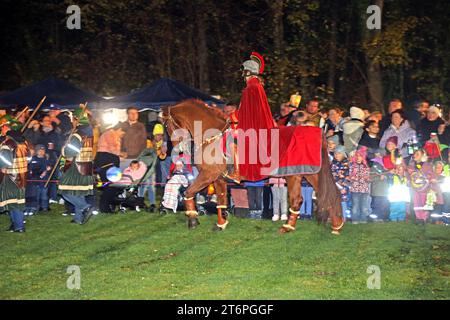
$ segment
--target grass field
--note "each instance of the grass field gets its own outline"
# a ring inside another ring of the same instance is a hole
[[[422,226],[405,223],[346,225],[341,236],[331,236],[330,230],[311,222],[301,222],[296,233],[281,235],[276,232],[279,222],[231,218],[226,232],[211,232],[215,217],[204,216],[198,229],[188,232],[183,214],[163,216],[141,212],[122,215],[96,215],[84,226],[69,224],[71,217],[62,217],[57,209],[51,212],[28,218],[26,234],[0,232],[0,298],[5,299],[450,299],[450,227],[435,225]],[[81,269],[81,290],[68,290],[65,284],[68,278],[67,267],[75,264]],[[367,268],[371,265],[379,266],[381,273],[381,289],[367,289]],[[8,216],[1,215],[0,226],[5,230],[9,225]]]

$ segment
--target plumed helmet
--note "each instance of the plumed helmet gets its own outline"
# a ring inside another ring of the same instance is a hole
[[[248,71],[249,74],[254,75],[259,75],[263,73],[265,65],[264,59],[260,54],[256,52],[252,52],[250,56],[250,60],[246,60],[243,64],[242,66],[244,71]]]

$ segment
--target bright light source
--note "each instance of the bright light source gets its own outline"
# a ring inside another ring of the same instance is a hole
[[[440,184],[441,190],[441,191],[446,193],[450,192],[450,177],[445,177],[443,182]]]
[[[374,214],[370,214],[369,217],[372,219],[377,219],[378,217],[378,216]]]
[[[111,111],[112,112],[107,112],[104,114],[103,115],[103,122],[104,124],[110,126],[108,125],[115,126],[119,121],[116,115]]]
[[[388,200],[391,202],[409,202],[410,200],[410,196],[409,189],[407,186],[403,185],[394,185],[389,188],[388,196]]]

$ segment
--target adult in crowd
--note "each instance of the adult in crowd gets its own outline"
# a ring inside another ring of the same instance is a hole
[[[40,121],[36,120],[31,121],[27,128],[29,129],[24,132],[25,139],[34,145],[43,145],[46,147],[46,151],[52,150],[52,151],[60,149],[59,140],[58,134],[56,133],[54,129],[49,115],[44,115]]]
[[[124,130],[125,134],[122,139],[121,148],[124,156],[121,160],[121,169],[125,169],[130,165],[131,161],[135,160],[146,147],[147,136],[147,132],[144,124],[139,121],[139,110],[135,107],[129,107],[127,110],[127,114],[128,120],[120,124],[120,127]]]
[[[370,120],[365,123],[364,130],[364,132],[359,142],[359,147],[361,146],[365,146],[370,150],[378,149],[379,147],[380,139],[378,133],[379,135],[379,127],[378,123],[374,120]]]
[[[408,152],[406,144],[408,141],[410,139],[416,135],[416,131],[411,127],[409,122],[406,118],[405,113],[401,110],[397,110],[391,113],[391,123],[388,129],[386,129],[380,141],[380,147],[385,149],[387,141],[392,137],[396,135],[398,149],[404,158],[408,157]]]
[[[97,151],[94,160],[94,170],[99,175],[100,179],[103,183],[108,181],[106,174],[107,170],[113,167],[120,167],[121,145],[122,138],[125,134],[124,130],[120,127],[116,126],[116,127],[107,129],[100,137],[98,142]],[[111,201],[117,194],[117,189],[107,184],[102,189],[99,205],[100,211],[104,213],[110,213],[114,211],[114,207],[111,206]]]
[[[24,218],[25,192],[25,188],[27,180],[27,161],[28,147],[24,137],[19,131],[12,130],[10,123],[0,119],[0,123],[2,123],[2,133],[5,137],[2,148],[10,150],[12,154],[12,161],[6,161],[0,160],[1,165],[0,178],[0,212],[9,211],[9,216],[11,221],[11,225],[8,231],[21,233],[25,232]]]
[[[425,100],[419,100],[415,102],[413,106],[413,110],[407,112],[406,114],[410,123],[410,124],[413,128],[417,130],[419,127],[422,120],[426,115],[429,108],[429,102]]]
[[[72,129],[72,124],[71,120],[69,116],[66,112],[62,112],[62,110],[58,108],[49,111],[50,122],[51,122],[54,129],[59,138],[57,149],[60,150],[64,144],[66,140],[67,136],[68,136]]]
[[[444,120],[445,122],[445,124],[441,124],[438,129],[438,138],[441,144],[450,145],[450,110],[448,110],[448,113]]]
[[[160,183],[162,188],[164,188],[164,184],[167,182],[167,178],[169,174],[169,170],[172,163],[171,153],[173,149],[173,145],[168,133],[166,129],[165,131],[164,124],[163,113],[159,112],[156,120],[150,122],[147,127],[147,148],[149,147],[148,144],[153,144],[156,140],[160,146],[164,146],[165,152],[165,157],[158,157],[156,161],[155,172],[154,178],[156,183]],[[157,130],[159,133],[161,126],[163,131],[162,138],[162,142],[158,136],[155,141],[155,127],[158,126]]]
[[[325,122],[326,133],[326,137],[331,137],[329,136],[337,135],[339,138],[339,143],[343,145],[343,125],[345,121],[343,117],[342,118],[343,111],[338,107],[332,107],[328,112],[328,117],[326,121]]]
[[[94,168],[96,168],[96,172],[100,175],[102,181],[105,182],[107,181],[106,174],[106,170],[114,166],[119,168],[120,164],[120,157],[124,155],[121,150],[121,141],[126,132],[119,126],[115,126],[117,127],[107,129],[100,137],[98,143],[97,148],[97,152],[94,161]]]
[[[84,106],[81,106],[73,112],[76,130],[73,137],[76,141],[78,138],[80,145],[80,150],[74,153],[72,148],[66,146],[61,152],[66,159],[68,164],[62,175],[58,186],[59,190],[65,201],[69,202],[75,208],[75,214],[74,219],[70,222],[78,224],[85,224],[93,214],[95,207],[89,200],[89,196],[93,196],[94,192],[93,185],[94,185],[92,156],[93,138],[93,131],[88,119],[87,113]]]
[[[230,104],[228,104],[224,106],[223,110],[226,116],[230,117],[237,109],[236,105]]]
[[[440,110],[437,106],[433,105],[427,110],[426,117],[421,120],[420,125],[418,131],[419,141],[422,145],[430,139],[431,133],[438,133],[440,125],[445,125],[445,121],[441,118],[440,114]]]
[[[50,161],[56,161],[60,154],[62,148],[66,142],[72,129],[72,123],[68,113],[63,111],[59,108],[51,109],[48,114],[55,133],[57,137],[57,142],[53,150],[48,150],[48,153]],[[61,172],[58,166],[51,178],[51,181],[48,187],[49,193],[50,203],[55,203],[58,201],[57,186],[56,180],[58,180],[61,175]]]
[[[364,123],[363,121],[364,117],[364,113],[362,109],[357,107],[350,107],[350,119],[343,123],[343,138],[345,150],[347,154],[349,154],[356,149],[358,145],[362,135],[364,131]]]
[[[385,130],[390,126],[391,122],[391,115],[394,111],[398,110],[403,109],[403,105],[400,99],[393,99],[389,102],[388,109],[388,114],[384,115],[381,120],[379,124],[380,126],[380,133],[381,137],[383,135]]]
[[[154,153],[157,157],[157,161],[164,161],[167,156],[167,145],[164,140],[164,130],[163,125],[158,123],[153,127],[152,138],[147,140],[147,146],[138,158],[139,159]],[[156,208],[155,180],[155,174],[153,170],[150,172],[146,172],[145,177],[143,177],[144,185],[139,186],[138,193],[139,197],[143,198],[147,189],[148,191],[148,198],[150,206],[149,211],[154,212]]]
[[[383,116],[384,115],[380,112],[382,111],[373,111],[366,119],[366,121],[372,121],[372,120],[378,123],[382,120]]]
[[[321,123],[322,115],[319,111],[319,102],[318,100],[314,98],[307,103],[305,112],[308,118],[308,121],[314,124],[314,126],[320,127]]]
[[[288,126],[291,121],[293,118],[295,113],[298,109],[298,108],[301,98],[297,93],[296,95],[292,95],[289,102],[282,103],[280,106],[280,114],[274,118],[277,124],[277,126]]]

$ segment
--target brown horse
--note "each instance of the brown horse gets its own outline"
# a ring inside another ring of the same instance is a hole
[[[188,132],[193,141],[196,148],[210,147],[212,157],[219,157],[226,158],[221,148],[223,134],[230,126],[226,116],[220,109],[207,106],[202,101],[190,99],[169,107],[163,107],[163,118],[169,134],[175,147],[181,141],[179,131]],[[279,228],[282,233],[295,230],[297,220],[302,201],[301,190],[301,181],[303,177],[311,184],[316,192],[319,208],[318,221],[325,223],[330,217],[333,234],[339,234],[344,222],[342,215],[340,192],[337,188],[331,172],[326,143],[325,139],[322,139],[322,161],[320,171],[315,174],[303,174],[286,176],[289,195],[290,213],[288,223]],[[186,216],[188,217],[188,229],[195,229],[199,223],[197,218],[198,214],[195,206],[194,195],[212,183],[216,189],[218,220],[214,230],[222,230],[226,228],[228,220],[222,210],[227,208],[227,165],[226,161],[211,163],[195,163],[200,173],[195,180],[186,190],[185,197]],[[217,133],[209,137],[205,132],[209,129],[215,129]],[[201,129],[198,129],[198,122],[201,122]]]

